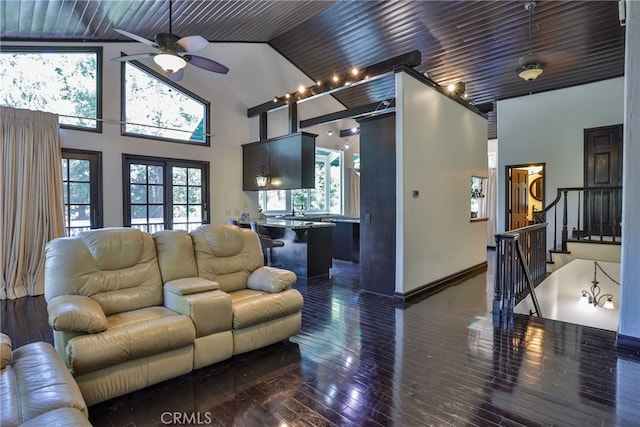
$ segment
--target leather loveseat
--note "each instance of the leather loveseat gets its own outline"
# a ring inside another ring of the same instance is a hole
[[[0,334],[0,353],[1,359],[0,382],[0,425],[4,427],[23,426],[89,426],[87,406],[77,385],[61,358],[50,344],[43,342],[30,343],[13,350],[10,339],[7,335]]]
[[[163,231],[152,235],[132,228],[110,228],[83,232],[76,236],[54,239],[47,245],[45,271],[45,297],[48,304],[49,322],[53,329],[55,346],[75,378],[87,403],[91,405],[186,373],[241,353],[274,343],[296,334],[301,326],[302,295],[290,288],[297,278],[292,271],[264,267],[259,237],[251,231],[230,225],[204,225],[189,233],[182,231]]]

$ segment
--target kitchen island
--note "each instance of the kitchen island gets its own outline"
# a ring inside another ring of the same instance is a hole
[[[332,228],[336,227],[334,223],[286,219],[268,219],[256,223],[265,230],[272,239],[281,240],[285,243],[284,247],[273,248],[272,261],[274,265],[279,265],[283,268],[293,271],[299,278],[306,279],[314,277],[328,277],[332,266]]]
[[[358,263],[360,260],[360,221],[359,217],[336,216],[330,220],[337,225],[333,230],[333,258]]]

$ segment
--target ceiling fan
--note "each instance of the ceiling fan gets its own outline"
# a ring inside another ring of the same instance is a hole
[[[121,62],[148,58],[152,58],[166,73],[168,78],[173,81],[180,81],[183,77],[183,70],[187,63],[212,72],[226,74],[229,70],[226,66],[205,57],[190,54],[203,49],[210,43],[200,35],[194,35],[185,37],[181,37],[172,33],[172,0],[169,3],[169,33],[159,33],[154,36],[154,41],[152,41],[140,36],[121,29],[115,29],[115,31],[123,35],[153,48],[159,52],[154,52],[130,55],[112,58],[113,61]]]

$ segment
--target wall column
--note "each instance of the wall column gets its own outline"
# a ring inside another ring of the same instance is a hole
[[[640,348],[640,278],[640,209],[640,1],[628,1],[626,3],[626,13],[625,80],[623,178],[623,208],[621,270],[621,295],[618,346]]]

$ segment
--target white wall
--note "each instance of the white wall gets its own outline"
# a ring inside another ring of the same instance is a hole
[[[498,232],[505,231],[505,166],[532,163],[546,163],[545,172],[545,204],[549,204],[555,198],[557,189],[563,187],[583,187],[583,173],[584,129],[623,123],[623,78],[617,78],[591,84],[504,100],[497,102],[499,152],[498,161],[498,202],[497,225]]]
[[[487,120],[463,107],[437,91],[405,73],[397,73],[396,78],[397,113],[396,140],[397,191],[396,292],[403,293],[482,263],[486,260],[486,222],[470,222],[470,183],[472,175],[486,177],[488,173],[487,166]],[[419,190],[419,198],[412,197],[412,190]]]
[[[101,134],[63,129],[61,133],[62,147],[101,151],[103,155],[103,176],[104,226],[121,226],[123,221],[122,172],[122,153],[210,161],[211,223],[224,223],[229,216],[237,217],[245,208],[253,215],[257,215],[257,192],[242,192],[242,144],[257,140],[259,135],[259,118],[247,118],[247,108],[258,105],[286,92],[296,90],[299,84],[308,86],[314,83],[267,44],[249,43],[213,43],[197,54],[219,61],[231,69],[227,75],[216,74],[188,65],[180,85],[211,102],[211,146],[207,147],[120,136],[120,126],[105,123]],[[86,46],[103,46],[103,115],[105,119],[118,120],[120,116],[120,63],[109,60],[124,52],[128,54],[148,52],[149,48],[139,43],[87,43]],[[345,108],[330,96],[300,104],[298,111],[300,118],[308,118],[341,110]],[[269,114],[269,136],[278,136],[287,133],[287,112],[284,108]],[[141,61],[157,71],[161,71],[151,59]],[[50,43],[55,46],[78,46],[70,43]],[[11,43],[15,45],[29,45],[29,43]]]
[[[640,2],[634,1],[626,1],[627,11],[625,77],[625,116],[623,166],[623,208],[621,270],[621,296],[619,334],[634,338],[637,349],[640,339],[640,272],[640,206]]]

